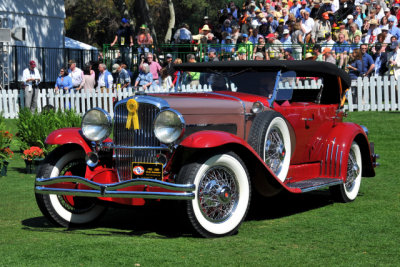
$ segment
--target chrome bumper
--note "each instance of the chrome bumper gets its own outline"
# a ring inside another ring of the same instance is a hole
[[[150,179],[134,179],[132,180],[109,184],[102,184],[94,182],[78,176],[58,176],[60,177],[46,178],[36,178],[35,185],[35,193],[42,194],[70,195],[88,197],[102,197],[125,198],[161,199],[184,200],[190,200],[195,198],[194,192],[195,188],[195,184],[176,184]],[[139,185],[153,186],[175,191],[182,191],[180,192],[160,192],[138,191],[117,191],[117,189],[118,189]],[[91,190],[87,189],[76,189],[60,188],[44,187],[62,182],[69,182],[82,184],[91,188]]]

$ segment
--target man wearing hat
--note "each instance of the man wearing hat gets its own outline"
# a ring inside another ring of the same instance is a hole
[[[390,16],[388,20],[389,24],[389,33],[393,36],[395,36],[399,41],[400,35],[400,30],[397,26],[396,28],[396,19],[392,16],[391,18]]]
[[[213,28],[212,24],[211,24],[208,16],[204,16],[203,20],[203,24],[202,22],[199,28],[198,29],[200,34],[202,31],[203,27],[207,25],[210,30],[210,33],[213,29]]]
[[[161,67],[166,69],[169,76],[171,76],[172,80],[176,79],[175,78],[175,71],[174,67],[173,58],[171,54],[167,54],[165,58],[167,58],[166,59]]]
[[[240,47],[238,50],[238,59],[241,60],[247,60],[246,49],[244,47]]]
[[[292,43],[289,29],[284,29],[283,31],[283,35],[280,41],[282,44],[284,50],[286,51],[290,51],[290,53],[292,52],[291,45],[292,47]]]
[[[218,56],[217,58],[216,50],[212,48],[208,51],[208,61],[211,62],[215,61],[219,61]]]
[[[271,60],[276,59],[280,59],[282,58],[284,53],[282,43],[278,40],[276,38],[274,33],[271,33],[266,36],[268,45],[269,43],[267,50],[268,55]]]
[[[112,72],[114,76],[115,83],[117,86],[117,90],[125,88],[127,88],[130,86],[131,80],[129,73],[118,64],[114,64],[112,67]]]
[[[301,7],[297,10],[296,15],[295,15],[297,19],[302,19],[302,17],[301,13],[303,10],[308,12],[309,14],[311,11],[307,6],[307,2],[306,0],[302,0],[301,3]]]
[[[76,67],[76,63],[75,60],[71,59],[68,63],[69,67],[68,71],[69,75],[71,78],[73,86],[72,89],[76,90],[80,90],[84,85],[84,76],[83,72],[80,68]]]
[[[297,12],[302,6],[298,0],[293,0],[292,3],[293,1],[293,5],[290,7],[289,12],[290,13],[291,13],[296,16]]]
[[[122,59],[122,63],[128,64],[129,62],[129,48],[134,45],[133,40],[133,31],[130,26],[129,21],[128,19],[124,18],[123,17],[121,21],[121,25],[118,29],[115,35],[114,41],[110,45],[113,46],[118,42],[118,44]]]
[[[400,58],[399,45],[398,41],[395,41],[391,43],[390,48],[393,51],[389,54],[388,59],[389,66],[391,76],[392,75],[394,74],[396,80],[398,80],[400,75]]]
[[[25,107],[30,108],[31,111],[34,112],[36,108],[37,104],[37,99],[39,92],[39,88],[38,86],[41,81],[41,77],[39,72],[37,68],[36,67],[36,62],[32,60],[29,63],[29,67],[24,70],[23,73],[22,81],[24,82],[25,90]]]
[[[372,19],[369,21],[370,27],[369,25],[369,29],[365,37],[364,42],[365,43],[367,43],[371,44],[375,42],[377,37],[377,35],[381,33],[381,29],[378,26],[379,24],[377,20],[376,19]]]
[[[330,33],[332,29],[331,26],[329,19],[329,16],[327,12],[324,12],[322,15],[322,19],[318,21],[319,20],[316,21],[315,26],[313,33],[314,34],[313,38],[315,42],[315,43],[319,43],[323,41],[325,39],[325,35],[326,33]]]
[[[214,36],[213,32],[212,34],[211,31],[210,27],[206,24],[207,25],[204,25],[200,32],[200,33],[206,37],[208,41],[211,41]]]
[[[332,8],[331,1],[332,0],[322,0],[323,5],[321,7],[318,12],[317,18],[322,19],[322,14],[324,14],[326,12],[328,14],[330,23],[332,24],[334,20],[334,15],[333,17],[334,12]]]
[[[146,25],[144,24],[142,24],[139,31],[138,35],[136,37],[138,45],[138,52],[139,56],[141,54],[147,53],[150,51],[149,49],[152,44],[153,44],[153,40]]]

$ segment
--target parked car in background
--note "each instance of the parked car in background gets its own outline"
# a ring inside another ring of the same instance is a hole
[[[98,108],[91,109],[84,115],[81,128],[59,129],[48,136],[46,143],[60,146],[45,159],[36,179],[35,190],[37,203],[43,214],[54,224],[66,227],[85,225],[97,220],[104,212],[109,202],[131,205],[145,205],[148,199],[172,199],[186,202],[183,210],[196,232],[205,237],[218,237],[230,235],[236,232],[246,216],[252,195],[272,196],[283,190],[293,193],[302,193],[329,187],[336,200],[348,202],[356,199],[361,183],[361,177],[374,177],[377,156],[374,152],[373,143],[368,142],[368,131],[365,127],[349,122],[343,122],[345,94],[350,85],[350,76],[332,64],[322,62],[282,61],[236,61],[183,64],[175,67],[183,74],[182,83],[189,84],[193,82],[189,77],[199,77],[198,85],[209,87],[210,92],[204,93],[139,94],[116,103],[113,121],[107,112]],[[307,88],[300,89],[299,84],[309,84]],[[113,140],[109,138],[112,132]]]

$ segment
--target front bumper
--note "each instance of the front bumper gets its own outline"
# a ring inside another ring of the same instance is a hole
[[[94,182],[78,176],[58,176],[60,177],[46,178],[36,178],[35,183],[35,193],[40,194],[46,194],[67,195],[89,197],[100,197],[123,198],[132,198],[155,199],[190,200],[195,198],[194,192],[195,188],[195,184],[176,184],[150,179],[137,179],[109,184],[102,184]],[[132,186],[136,186],[138,185],[152,186],[179,192],[162,192],[140,191],[116,191],[119,189],[123,189]],[[75,189],[51,187],[48,186],[64,182],[77,183],[87,186],[92,189]]]

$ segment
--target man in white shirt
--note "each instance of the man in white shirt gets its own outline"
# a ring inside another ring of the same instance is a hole
[[[98,86],[97,88],[101,90],[102,94],[104,91],[108,92],[112,91],[113,85],[113,77],[111,73],[106,69],[106,65],[102,63],[100,63],[98,68],[100,73],[99,75],[98,82]]]
[[[25,90],[25,107],[26,107],[30,108],[32,112],[34,112],[36,108],[37,104],[37,100],[39,92],[39,88],[38,86],[41,81],[41,77],[37,68],[36,69],[36,65],[35,61],[31,60],[29,63],[29,68],[26,68],[23,72],[23,76],[22,81],[24,82]]]
[[[75,60],[71,59],[68,63],[69,63],[69,69],[68,71],[70,76],[72,80],[73,88],[75,90],[80,90],[82,87],[83,89],[84,81],[84,76],[83,72],[80,68],[76,67],[76,63]]]
[[[311,32],[314,27],[314,20],[308,16],[310,15],[308,11],[304,11],[300,13],[303,14],[303,18],[301,22],[301,27],[305,37],[304,38],[305,42],[309,42],[309,41],[311,37]]]

